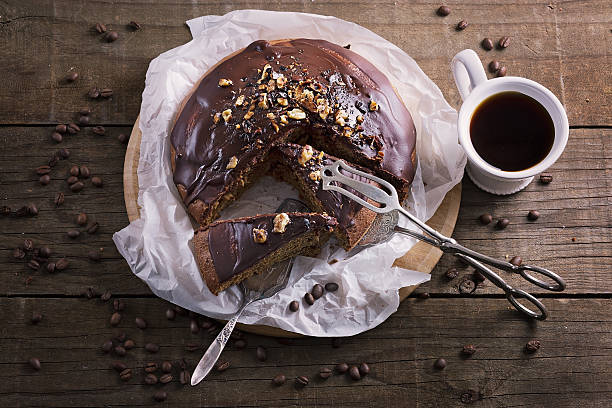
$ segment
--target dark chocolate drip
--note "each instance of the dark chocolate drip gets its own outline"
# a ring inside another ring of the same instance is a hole
[[[323,40],[297,39],[282,42],[272,45],[265,41],[256,41],[239,53],[223,62],[205,76],[182,110],[171,133],[171,142],[175,151],[174,182],[187,188],[185,202],[189,204],[197,199],[209,204],[217,200],[227,185],[232,183],[241,169],[252,167],[265,160],[270,148],[279,141],[296,140],[290,129],[309,129],[320,128],[326,144],[345,147],[337,149],[347,151],[378,168],[410,182],[414,174],[412,159],[416,136],[412,118],[386,77],[369,62],[352,51]],[[307,97],[311,91],[318,97],[327,99],[331,108],[330,114],[324,119]],[[294,108],[300,108],[307,116],[300,120],[289,118],[282,124],[279,116]],[[287,79],[287,85],[270,87],[269,82],[282,75]],[[346,115],[344,126],[337,124],[335,114],[341,109]],[[232,115],[227,124],[220,114],[229,109]],[[255,105],[252,117],[244,119],[251,105]],[[236,167],[227,166],[234,155],[238,161]],[[220,86],[220,80],[231,80],[230,86]],[[370,110],[370,101],[376,102],[378,110]],[[265,108],[258,105],[266,93]],[[235,106],[243,95],[245,101],[243,105]],[[279,102],[285,98],[289,104],[284,106]],[[273,120],[268,114],[275,115]]]
[[[257,262],[287,243],[312,229],[331,229],[337,224],[332,218],[317,214],[311,214],[289,213],[290,221],[283,233],[273,232],[274,227],[273,222],[275,215],[264,215],[214,223],[208,227],[208,241],[209,249],[214,266],[220,282],[226,281],[252,266]],[[268,235],[265,243],[258,243],[253,240],[253,228],[264,229]]]

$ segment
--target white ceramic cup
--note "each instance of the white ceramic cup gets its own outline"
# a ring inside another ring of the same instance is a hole
[[[478,56],[473,50],[467,49],[458,53],[452,60],[451,67],[456,84],[463,102],[458,115],[458,128],[459,142],[465,150],[468,160],[466,170],[469,176],[478,187],[490,193],[501,195],[511,194],[519,191],[526,187],[533,179],[534,175],[542,172],[552,165],[561,155],[567,143],[569,131],[567,115],[561,103],[551,91],[538,83],[522,77],[500,77],[488,80],[486,74]],[[553,145],[548,155],[537,164],[527,169],[519,171],[504,171],[491,165],[481,158],[472,144],[470,134],[470,124],[475,110],[484,100],[493,95],[505,91],[520,92],[536,100],[546,109],[553,121],[555,132]]]

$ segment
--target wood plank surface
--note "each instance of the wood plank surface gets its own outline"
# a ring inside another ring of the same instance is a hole
[[[2,367],[0,374],[0,404],[25,407],[51,404],[55,406],[142,406],[152,404],[152,394],[160,388],[168,392],[167,406],[213,406],[217,407],[300,406],[390,407],[463,406],[461,396],[470,389],[480,396],[476,406],[493,407],[511,406],[606,407],[612,397],[612,347],[611,299],[559,299],[549,302],[552,315],[548,322],[528,322],[509,309],[504,299],[448,299],[408,300],[401,305],[399,311],[375,330],[348,339],[338,348],[333,348],[329,339],[306,338],[293,340],[291,345],[281,345],[273,338],[245,335],[248,345],[243,351],[231,346],[222,357],[232,364],[226,372],[214,373],[197,388],[181,387],[177,380],[178,366],[172,371],[175,379],[170,385],[145,386],[143,368],[147,362],[178,361],[184,357],[192,370],[201,353],[187,353],[183,347],[190,342],[207,344],[213,337],[208,334],[190,334],[188,316],[169,322],[163,314],[168,304],[158,299],[123,299],[128,305],[118,328],[109,327],[110,304],[98,300],[1,298],[0,314],[9,318],[1,329]],[[357,382],[344,375],[335,375],[325,381],[317,378],[318,369],[344,362],[354,364],[365,361],[371,366],[371,374]],[[123,358],[104,354],[100,349],[102,342],[124,331],[137,345]],[[124,385],[109,365],[116,360],[123,360],[134,372],[133,378]],[[536,354],[526,354],[523,347],[531,338],[540,340],[542,347]],[[300,375],[308,376],[312,382],[304,389],[295,389],[293,379]],[[470,358],[461,357],[460,352],[464,344],[474,344],[478,351]],[[273,387],[270,379],[282,373],[290,380],[282,387]],[[160,344],[159,354],[149,354],[142,349],[147,341]],[[34,326],[27,321],[34,310],[44,313],[43,321]],[[26,363],[31,356],[40,358],[42,369],[36,373]],[[256,346],[266,347],[268,358],[264,363],[255,358]],[[134,318],[145,315],[148,325],[144,331],[135,327]],[[434,370],[433,362],[442,356],[449,364],[445,370]],[[585,310],[597,319],[585,319]]]

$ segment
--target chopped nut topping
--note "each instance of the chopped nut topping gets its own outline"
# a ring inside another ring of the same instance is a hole
[[[266,64],[263,69],[262,72],[262,74],[260,80],[261,81],[265,80],[269,75],[271,70],[271,66],[270,64]]]
[[[266,242],[267,238],[267,233],[265,229],[260,229],[254,228],[253,231],[253,240],[257,243],[258,243],[262,244]]]
[[[280,118],[281,124],[284,124],[285,125],[289,123],[286,115],[281,115]]]
[[[235,106],[240,106],[244,103],[245,99],[245,95],[239,95],[235,102]]]
[[[278,104],[282,106],[288,106],[288,100],[287,98],[279,97],[277,100]]]
[[[223,78],[219,80],[218,85],[222,87],[228,87],[233,85],[233,82],[229,79],[227,79]]]
[[[342,110],[338,110],[335,115],[335,123],[341,126],[344,126],[345,124],[345,119],[349,118],[348,117],[348,114]]]
[[[318,160],[322,160],[324,156],[324,152],[322,151],[320,151],[318,156],[317,157]]]
[[[327,116],[331,113],[332,110],[328,103],[328,101],[324,98],[318,98],[316,102],[317,104],[317,112],[318,112],[321,119],[326,120]]]
[[[358,115],[356,118],[357,122],[359,123],[363,123],[364,119],[362,115]]]
[[[277,87],[282,88],[284,87],[287,82],[287,79],[283,74],[276,79],[276,83]]]
[[[236,124],[235,127],[236,129],[240,129],[241,127],[241,125],[240,124]]]
[[[273,221],[274,225],[274,227],[273,232],[280,233],[284,233],[286,229],[286,226],[291,222],[289,216],[285,213],[281,213],[277,215],[276,215]]]
[[[298,159],[299,165],[300,163],[304,167],[308,161],[312,158],[313,154],[313,148],[309,145],[305,145],[302,150],[301,153],[300,157]]]
[[[214,124],[216,124],[220,121],[221,115],[221,114],[217,112],[217,113],[214,114],[213,119]]]
[[[266,88],[268,92],[275,90],[275,81],[271,79],[272,80],[269,80]]]
[[[236,156],[232,156],[229,160],[228,165],[227,163],[226,169],[232,169],[236,167],[238,162],[237,158]]]
[[[349,127],[345,127],[343,132],[343,136],[350,138],[353,134],[353,130]]]
[[[267,95],[268,94],[264,93],[259,97],[259,101],[257,106],[262,109],[266,109],[269,107],[267,101]]]
[[[226,123],[227,123],[231,120],[232,116],[232,112],[231,109],[227,109],[222,112],[222,116],[225,122]]]
[[[317,181],[321,180],[321,177],[320,170],[315,170],[317,171],[313,171],[309,174],[309,178],[313,181]]]
[[[378,106],[377,102],[373,101],[370,101],[369,108],[370,111],[377,111],[379,110],[379,106]]]
[[[273,121],[271,122],[274,129],[277,134],[279,130],[280,129],[278,125],[275,121]]]
[[[275,119],[275,114],[270,112],[271,113],[269,113],[266,115],[268,119],[272,119],[271,120]]]
[[[306,118],[306,114],[301,109],[295,108],[292,110],[287,112],[290,119],[291,118],[297,120],[301,120]]]
[[[247,120],[251,118],[254,114],[255,113],[251,110],[252,111],[248,111],[244,116],[244,120]]]

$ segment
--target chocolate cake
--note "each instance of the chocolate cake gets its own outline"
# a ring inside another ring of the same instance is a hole
[[[312,213],[277,213],[215,222],[196,231],[193,241],[198,265],[208,288],[215,294],[258,272],[265,270],[274,264],[306,252],[310,255],[317,252],[327,240],[338,223],[334,218],[322,214]]]
[[[180,108],[170,136],[173,176],[179,192],[193,218],[202,226],[208,225],[218,217],[221,210],[237,198],[251,183],[262,175],[283,169],[281,177],[296,186],[315,211],[326,212],[338,220],[338,235],[344,248],[352,247],[365,232],[374,218],[373,214],[337,194],[323,192],[316,180],[311,179],[314,168],[336,159],[318,151],[324,151],[385,179],[395,186],[401,199],[406,196],[414,175],[416,132],[411,116],[388,79],[366,59],[347,49],[323,40],[294,39],[273,41],[257,41],[221,61],[204,75]],[[196,255],[203,250],[196,244]],[[317,155],[313,161],[309,154]]]

